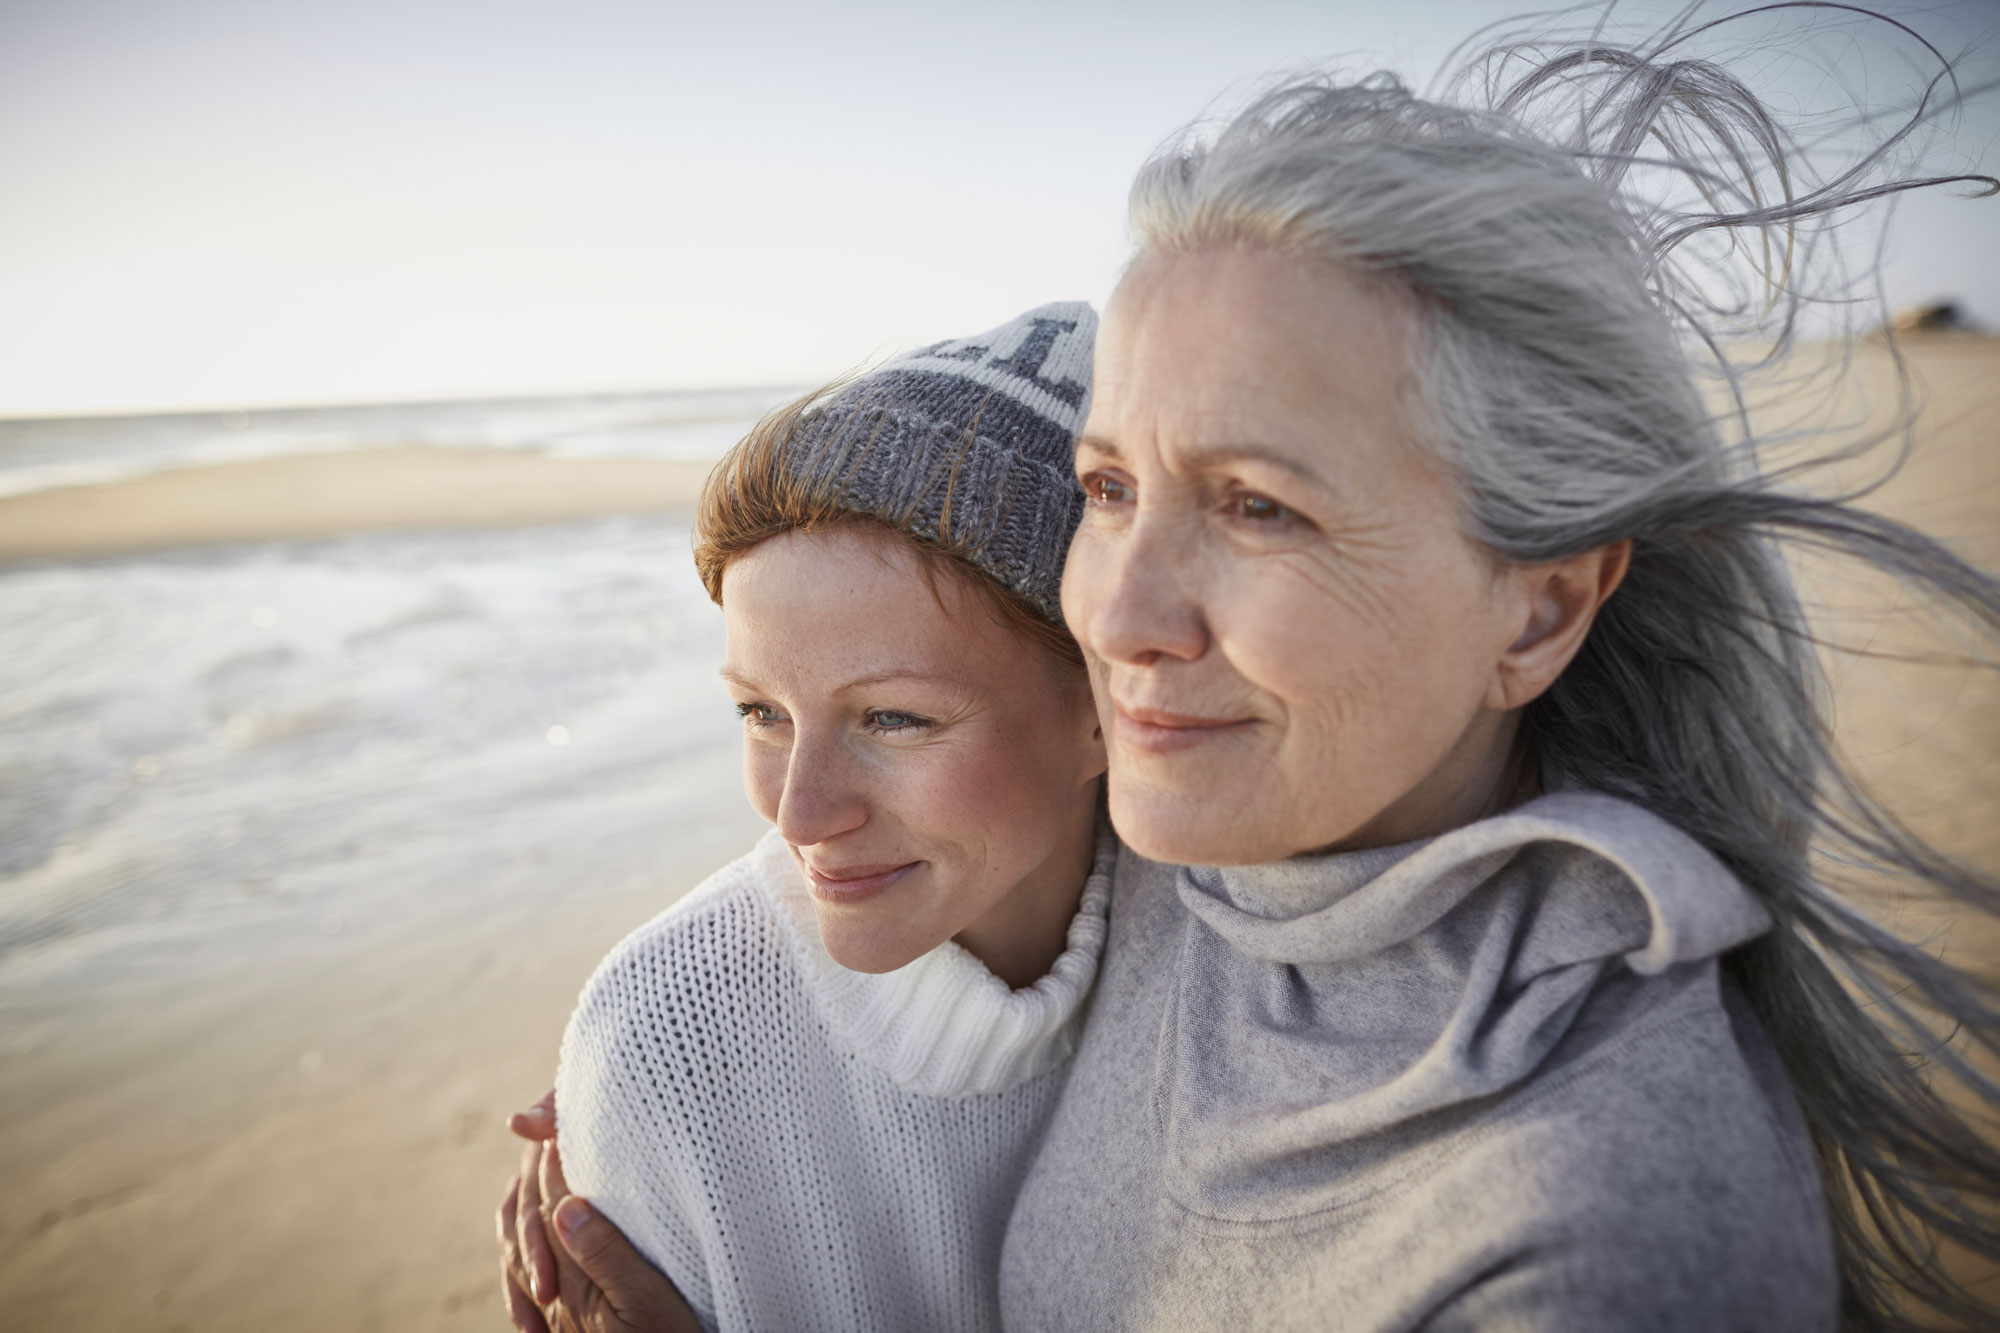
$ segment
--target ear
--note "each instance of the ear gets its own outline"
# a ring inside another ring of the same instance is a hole
[[[1108,769],[1108,753],[1101,717],[1096,704],[1091,678],[1083,673],[1077,673],[1079,719],[1088,732],[1080,750],[1082,761],[1082,780],[1087,783],[1101,777]]]
[[[1509,572],[1524,612],[1517,635],[1503,651],[1485,703],[1489,707],[1507,712],[1525,705],[1547,690],[1579,651],[1600,607],[1619,586],[1629,567],[1632,544],[1627,540],[1595,548],[1550,564],[1517,567]]]

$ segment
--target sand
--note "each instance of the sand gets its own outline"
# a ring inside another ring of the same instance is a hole
[[[754,838],[754,818],[719,810],[712,831],[640,889],[594,900],[587,916],[568,911],[553,885],[546,910],[466,923],[462,929],[357,956],[332,950],[292,962],[283,982],[215,976],[178,994],[99,995],[60,1022],[55,1043],[9,1059],[9,1080],[32,1080],[34,1089],[10,1088],[0,1174],[11,1186],[0,1210],[2,1326],[26,1330],[488,1330],[503,1327],[490,1213],[514,1161],[502,1120],[549,1085],[559,1032],[583,978],[610,944]]]
[[[156,549],[387,529],[518,526],[590,517],[654,512],[693,505],[709,463],[642,459],[563,459],[528,453],[412,447],[323,453],[177,469],[106,485],[71,486],[0,499],[0,560],[101,555]]]
[[[357,958],[332,948],[289,965],[283,987],[222,971],[178,993],[109,985],[88,996],[55,996],[31,1032],[4,1034],[7,1134],[0,1144],[0,1294],[9,1328],[65,1330],[488,1330],[503,1327],[489,1216],[515,1155],[501,1120],[548,1086],[557,1038],[576,990],[606,945],[748,842],[756,825],[718,773],[712,821],[648,882],[595,900],[588,914],[567,913],[553,890],[547,909],[473,921],[443,936],[398,941]],[[251,463],[0,503],[0,551],[17,556],[426,522],[521,522],[670,502],[674,468],[408,453]],[[1835,662],[1843,736],[1869,771],[1925,831],[2000,872],[2000,681],[1960,666],[1918,667],[1844,658]],[[1938,339],[1911,344],[1911,359],[1932,393],[1921,451],[1872,503],[1951,539],[1990,567],[2000,565],[2000,342]],[[1849,638],[1936,646],[1933,632],[1905,624],[1875,589],[1811,570],[1830,625]],[[1880,352],[1863,349],[1849,381],[1882,402],[1887,381]],[[1991,960],[1990,941],[1960,930],[1941,941],[1964,961]]]

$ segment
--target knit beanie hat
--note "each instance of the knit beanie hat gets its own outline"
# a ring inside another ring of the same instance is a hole
[[[1061,624],[1058,591],[1069,539],[1082,513],[1083,497],[1072,471],[1072,442],[1086,415],[1097,317],[1085,302],[1063,302],[1037,307],[992,330],[908,352],[838,387],[806,410],[784,445],[782,466],[804,478],[835,486],[840,506],[881,520],[959,555],[1016,593],[1050,621]]]

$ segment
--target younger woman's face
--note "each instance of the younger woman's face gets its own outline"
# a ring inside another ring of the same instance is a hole
[[[999,623],[979,594],[951,575],[928,579],[920,556],[892,534],[847,528],[769,539],[732,560],[725,573],[723,598],[728,648],[722,674],[744,722],[745,785],[754,808],[777,826],[810,884],[825,943],[836,962],[862,972],[892,971],[951,939],[1006,935],[1011,916],[1066,897],[1065,921],[1081,885],[1075,848],[1094,820],[1096,781],[1106,765],[1086,679],[1054,668],[1046,650]]]

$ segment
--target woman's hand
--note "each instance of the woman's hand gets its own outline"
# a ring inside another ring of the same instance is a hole
[[[568,1190],[554,1138],[553,1091],[528,1111],[510,1118],[510,1129],[527,1140],[522,1172],[509,1184],[497,1217],[503,1262],[503,1290],[514,1326],[523,1333],[699,1333],[698,1321],[669,1281],[641,1256],[610,1221]],[[549,1241],[552,1226],[558,1243]]]
[[[558,1271],[540,1208],[538,1146],[555,1140],[554,1092],[553,1088],[529,1108],[509,1116],[508,1129],[528,1143],[521,1171],[510,1184],[511,1209],[504,1199],[499,1222],[504,1268],[514,1281],[502,1275],[509,1288],[509,1307],[520,1333],[546,1333],[533,1312],[534,1306],[554,1300],[558,1289]],[[525,1319],[516,1307],[523,1297],[529,1302],[529,1317]]]

